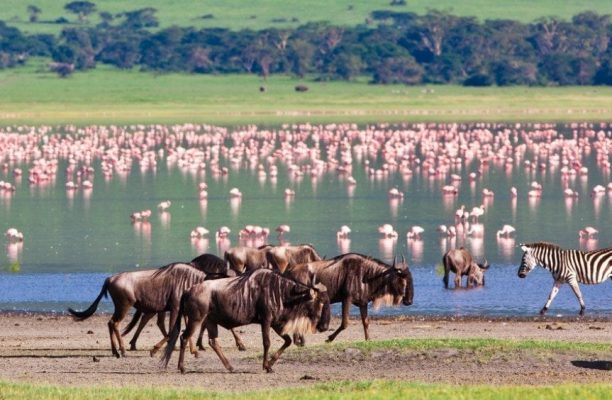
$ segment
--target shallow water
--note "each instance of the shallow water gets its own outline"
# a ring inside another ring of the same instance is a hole
[[[94,161],[94,188],[90,191],[67,192],[64,187],[66,160],[60,160],[56,182],[45,186],[30,186],[26,180],[29,163],[11,165],[10,169],[0,169],[0,179],[14,182],[17,187],[13,194],[0,196],[0,230],[17,227],[25,236],[23,244],[7,244],[5,253],[0,253],[0,310],[62,311],[67,307],[84,308],[96,297],[105,277],[116,272],[161,266],[174,261],[186,261],[204,252],[222,255],[212,234],[209,240],[192,241],[189,236],[191,230],[200,224],[213,232],[224,224],[231,229],[231,245],[238,245],[237,232],[247,223],[275,228],[278,224],[289,224],[292,230],[285,238],[292,243],[313,243],[321,255],[331,257],[350,250],[390,261],[394,254],[405,254],[413,273],[415,292],[414,306],[379,310],[384,314],[532,315],[541,308],[553,284],[548,271],[538,269],[524,280],[516,277],[521,251],[515,247],[519,242],[548,241],[570,248],[610,246],[609,238],[612,231],[612,194],[594,199],[589,196],[596,184],[607,185],[610,180],[609,173],[598,168],[591,153],[583,164],[590,168],[587,176],[570,178],[568,186],[579,192],[579,199],[567,200],[562,193],[564,186],[557,169],[527,171],[518,162],[511,168],[491,162],[476,182],[468,182],[467,174],[478,169],[477,161],[466,162],[456,173],[464,178],[457,197],[440,195],[441,186],[448,183],[448,178],[430,178],[426,172],[417,168],[409,178],[395,172],[379,180],[367,175],[362,160],[354,158],[352,174],[358,183],[353,189],[347,186],[346,177],[330,171],[316,177],[290,178],[285,164],[279,163],[279,177],[260,179],[255,168],[230,168],[228,176],[215,176],[209,171],[195,172],[159,161],[156,171],[139,169],[136,163],[128,174],[107,180],[101,174],[98,161]],[[438,265],[446,248],[464,245],[479,258],[486,257],[492,266],[486,275],[486,287],[474,290],[444,290]],[[469,209],[482,203],[481,190],[487,187],[495,192],[494,200],[484,202],[487,211],[481,220],[485,229],[485,237],[451,241],[440,238],[435,229],[439,224],[452,224],[456,208],[463,204]],[[582,286],[588,313],[612,315],[611,282],[591,287]],[[553,304],[550,313],[574,314],[579,308],[570,287],[563,287]],[[600,230],[599,241],[579,242],[576,231],[590,224]],[[397,241],[378,238],[377,226],[390,222],[400,234]],[[153,209],[150,224],[131,224],[129,214],[142,209]],[[504,224],[510,224],[517,228],[517,239],[497,239],[495,233]],[[352,228],[350,243],[337,244],[335,233],[344,223]],[[536,202],[528,198],[529,183],[538,180],[546,189]],[[420,241],[406,240],[406,232],[413,224],[426,228]],[[406,195],[402,201],[390,201],[386,191],[395,186]],[[197,183],[208,182],[208,200],[202,203],[198,197]],[[155,207],[163,200],[173,201],[168,214],[159,214]],[[244,195],[240,201],[230,201],[228,192],[238,186]],[[23,178],[15,181],[11,173],[13,167],[24,168]],[[296,191],[295,200],[286,200],[283,194],[286,187]],[[519,195],[514,201],[509,194],[510,185],[518,187]],[[101,308],[110,311],[112,305],[106,301]],[[276,244],[274,233],[268,241]]]

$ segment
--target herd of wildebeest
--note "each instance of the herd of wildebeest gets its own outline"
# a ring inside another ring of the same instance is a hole
[[[202,337],[205,329],[208,334],[208,343],[229,371],[234,371],[218,343],[218,325],[232,332],[239,351],[246,348],[235,328],[254,323],[262,325],[263,367],[269,373],[282,353],[292,342],[303,347],[306,333],[323,332],[328,331],[330,320],[330,303],[342,303],[342,323],[326,340],[332,342],[348,325],[350,305],[359,307],[365,338],[369,339],[368,303],[378,307],[385,305],[411,305],[413,301],[413,283],[411,273],[404,257],[396,257],[391,265],[377,259],[357,253],[343,254],[330,259],[322,259],[311,244],[293,246],[234,247],[225,252],[224,260],[212,254],[203,254],[188,262],[177,262],[155,269],[119,273],[107,278],[98,296],[89,308],[83,311],[68,310],[76,320],[84,320],[94,314],[102,297],[110,295],[114,304],[114,312],[108,323],[112,353],[117,357],[125,356],[125,346],[122,338],[138,325],[129,349],[135,350],[138,336],[149,321],[157,315],[157,324],[163,336],[150,352],[151,357],[167,342],[161,364],[167,366],[180,334],[182,319],[187,325],[180,339],[179,370],[184,373],[184,356],[187,343],[193,356],[198,355],[196,347],[203,349]],[[451,271],[456,274],[455,285],[460,286],[462,276],[468,275],[468,285],[484,284],[483,271],[489,266],[476,263],[466,249],[449,250],[442,259],[445,269],[444,283],[448,288],[448,276]],[[271,329],[284,339],[284,343],[273,355],[269,356]],[[133,306],[136,310],[130,322],[121,332],[118,327]],[[165,326],[165,313],[170,312],[169,333]],[[192,338],[200,326],[199,341],[194,345]]]

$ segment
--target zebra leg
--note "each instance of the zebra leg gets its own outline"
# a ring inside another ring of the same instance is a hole
[[[540,311],[540,315],[545,315],[548,310],[553,300],[556,296],[558,292],[560,287],[563,283],[563,281],[555,281],[552,288],[547,301],[543,308]]]
[[[579,314],[581,316],[583,316],[585,312],[585,304],[577,281],[574,277],[573,279],[572,279],[568,282],[577,298],[579,302],[581,308]]]

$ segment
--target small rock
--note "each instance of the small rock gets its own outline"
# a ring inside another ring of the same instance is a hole
[[[564,330],[565,328],[563,326],[555,324],[547,324],[545,327],[545,329],[550,330]]]
[[[100,361],[99,358],[98,358],[95,356],[93,356],[93,362],[99,362]]]
[[[361,351],[355,348],[348,348],[344,350],[344,352],[345,354],[351,356],[356,356],[361,354]]]
[[[589,328],[587,329],[594,330],[601,330],[605,329],[603,327],[595,326],[589,326]]]
[[[313,376],[309,375],[305,375],[301,377],[300,380],[319,380],[319,379]]]
[[[14,326],[20,326],[20,324],[19,323],[15,323]]]
[[[89,334],[93,334],[95,333],[91,330],[89,330],[85,333]]]

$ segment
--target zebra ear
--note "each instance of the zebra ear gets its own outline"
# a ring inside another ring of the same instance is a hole
[[[525,252],[527,252],[529,248],[524,244],[521,243],[520,245],[521,249]]]

